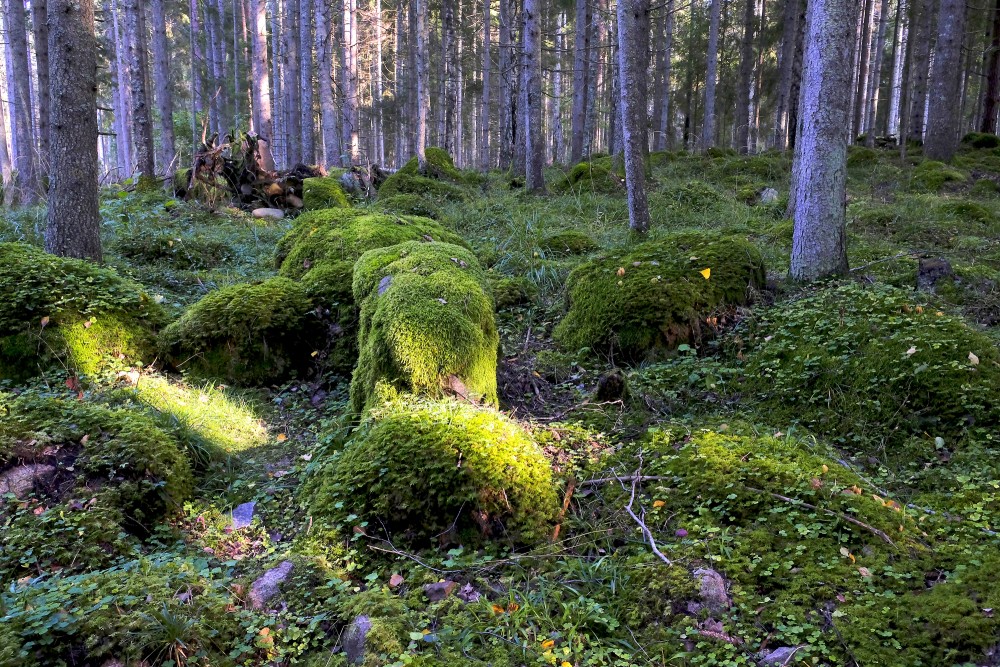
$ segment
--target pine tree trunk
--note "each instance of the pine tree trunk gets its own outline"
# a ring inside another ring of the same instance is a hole
[[[604,57],[606,44],[607,28],[604,18],[608,4],[608,0],[590,0],[598,4],[593,14],[593,33],[591,37],[587,57],[589,71],[587,84],[589,90],[587,94],[584,128],[583,147],[583,156],[589,156],[594,152],[595,140],[600,147],[599,126],[597,118],[599,111],[598,100],[606,100],[610,96],[605,94]]]
[[[429,55],[427,49],[428,27],[428,13],[427,0],[414,0],[416,21],[415,37],[416,49],[417,114],[416,133],[416,153],[420,173],[426,173],[427,169],[426,153],[427,127],[430,96],[429,83]]]
[[[454,144],[455,109],[457,100],[455,83],[456,71],[456,56],[455,49],[456,45],[455,22],[455,0],[443,0],[441,18],[442,24],[441,35],[442,79],[442,102],[439,106],[439,144],[450,154],[454,155],[461,147]]]
[[[931,50],[935,37],[935,21],[937,14],[937,0],[913,0],[915,21],[912,36],[914,46],[910,68],[910,87],[908,121],[908,140],[919,142],[924,138],[925,112],[927,100]]]
[[[513,160],[514,109],[517,103],[514,98],[515,88],[512,83],[514,66],[511,51],[511,29],[510,0],[499,0],[499,30],[498,34],[499,54],[499,73],[500,77],[499,94],[500,131],[499,142],[499,167],[505,170],[511,167]]]
[[[990,45],[986,55],[987,66],[986,70],[985,91],[983,99],[983,109],[979,128],[981,132],[997,133],[997,124],[998,108],[1000,108],[1000,0],[998,0],[993,10],[991,38]]]
[[[341,164],[339,153],[339,128],[337,124],[337,112],[334,95],[333,79],[334,65],[333,35],[334,27],[330,0],[315,0],[313,12],[316,18],[315,45],[318,68],[318,89],[321,118],[321,132],[323,148],[323,162],[326,167]]]
[[[899,131],[901,102],[903,85],[903,71],[909,46],[908,31],[908,7],[907,0],[899,0],[897,11],[894,42],[890,103],[887,120],[885,125],[887,135],[899,138]]]
[[[542,120],[543,110],[541,68],[541,51],[540,0],[525,0],[524,9],[523,42],[524,46],[523,61],[526,105],[525,118],[526,179],[525,184],[527,191],[537,193],[545,191],[543,173],[545,154]]]
[[[16,172],[17,188],[20,200],[26,203],[35,203],[39,194],[33,130],[34,113],[31,92],[31,71],[28,48],[24,5],[22,0],[5,0],[5,26],[11,66],[7,72],[11,122],[13,133],[14,168]]]
[[[480,136],[479,145],[479,161],[481,169],[488,170],[492,165],[490,157],[490,117],[491,75],[492,64],[491,55],[491,0],[483,0],[483,18],[484,22],[483,33],[482,76],[482,91],[479,127]]]
[[[755,6],[756,0],[745,0],[745,7],[743,33],[740,46],[740,63],[735,112],[736,136],[736,147],[739,152],[745,154],[749,151],[750,107],[750,91],[755,61],[753,48],[755,21]]]
[[[222,119],[220,107],[220,100],[221,84],[219,80],[219,66],[218,59],[219,53],[217,45],[220,38],[217,31],[218,23],[212,0],[205,0],[204,25],[206,37],[205,47],[206,63],[206,93],[208,97],[208,103],[209,133],[221,133]]]
[[[866,97],[866,107],[865,120],[861,130],[866,134],[865,146],[874,147],[875,131],[875,125],[881,77],[882,58],[885,46],[887,23],[889,8],[889,0],[881,0],[876,20],[877,26],[874,51],[871,60],[870,73]]]
[[[117,179],[132,177],[134,169],[132,157],[130,95],[128,88],[130,77],[128,69],[123,29],[117,0],[104,0],[103,5],[104,12],[109,18],[108,34],[115,56],[115,63],[111,69],[114,86],[113,95],[113,118],[117,164]]]
[[[795,188],[793,247],[790,274],[794,281],[810,281],[847,272],[846,237],[846,178],[847,130],[850,117],[851,70],[843,65],[850,62],[855,23],[852,19],[852,0],[810,0],[806,23],[807,34],[801,110],[802,120],[793,169],[795,182],[808,185]]]
[[[37,115],[38,161],[40,174],[44,174],[49,166],[49,147],[50,101],[48,27],[47,14],[47,0],[31,0],[32,22],[37,80]]]
[[[463,168],[468,163],[463,156],[466,145],[464,138],[464,119],[463,115],[464,89],[463,71],[462,67],[463,35],[461,30],[456,32],[455,53],[453,64],[453,85],[455,93],[455,102],[453,116],[454,120],[452,132],[456,166]],[[458,25],[462,25],[463,18],[461,1],[457,6],[457,19]]]
[[[553,163],[558,164],[562,163],[564,159],[564,131],[562,121],[562,97],[563,93],[562,76],[562,68],[566,23],[565,12],[559,11],[557,15],[557,26],[555,38],[555,63],[552,75],[552,105],[551,112],[550,133],[553,139],[552,147],[553,153]]]
[[[286,166],[291,167],[303,163],[302,145],[301,94],[299,61],[300,47],[299,4],[298,0],[285,0],[282,30],[283,51],[282,92],[283,114],[285,126],[284,131],[286,146]]]
[[[870,58],[872,50],[872,23],[874,8],[876,0],[863,0],[863,11],[860,18],[860,37],[858,41],[858,49],[855,55],[855,59],[857,63],[855,87],[853,93],[853,115],[850,127],[850,133],[851,141],[862,132],[862,126],[864,122],[867,96]]]
[[[776,107],[774,133],[771,144],[776,150],[784,150],[787,146],[789,123],[789,111],[792,101],[791,95],[793,64],[796,52],[796,45],[799,29],[798,22],[802,0],[785,0],[782,22],[783,29],[779,65],[779,80]]]
[[[217,0],[213,12],[210,6],[209,11],[214,23],[215,40],[214,45],[213,78],[215,82],[215,94],[217,98],[219,122],[217,129],[222,136],[232,129],[230,125],[233,115],[230,105],[229,90],[226,79],[227,75],[226,57],[229,50],[226,43],[225,28],[226,24],[225,15],[225,0]]]
[[[189,36],[190,36],[192,103],[192,130],[195,144],[198,144],[200,117],[204,111],[204,95],[205,85],[203,79],[203,60],[199,40],[201,31],[198,4],[198,0],[190,0],[189,18],[190,22]]]
[[[514,110],[512,114],[512,127],[513,157],[512,172],[515,176],[526,177],[527,145],[527,112],[528,92],[524,57],[525,43],[525,33],[522,19],[518,32],[518,47],[514,55],[514,77],[516,91],[514,95]]]
[[[573,96],[571,126],[571,149],[570,163],[577,164],[582,160],[584,148],[584,133],[588,104],[587,100],[589,92],[590,72],[590,45],[592,30],[592,17],[590,0],[576,0],[576,10],[574,32]]]
[[[313,79],[314,65],[313,61],[312,0],[299,0],[300,5],[299,12],[299,35],[300,55],[299,60],[300,74],[301,108],[301,139],[303,158],[304,162],[311,165],[316,163],[315,124],[313,111],[314,107],[314,96]]]
[[[147,57],[144,11],[140,0],[124,0],[125,28],[130,75],[130,95],[132,114],[132,133],[135,157],[140,183],[150,181],[155,178],[155,152],[151,111]]]
[[[707,62],[704,117],[701,144],[702,150],[706,150],[715,145],[716,118],[716,88],[717,82],[718,60],[719,26],[722,0],[711,0],[709,37],[707,51]]]
[[[263,161],[262,167],[269,171],[275,168],[274,161],[271,151],[274,134],[270,85],[270,72],[267,45],[267,13],[265,0],[252,0],[251,10],[252,20],[251,40],[252,58],[252,103],[255,128]]]
[[[643,234],[649,230],[650,219],[645,189],[645,170],[647,142],[646,123],[646,71],[649,59],[650,0],[618,0],[617,8],[618,24],[618,49],[620,77],[620,98],[625,169],[630,230]]]
[[[930,102],[927,115],[927,130],[924,142],[924,155],[931,160],[949,161],[957,148],[960,117],[960,91],[961,77],[956,74],[962,70],[962,50],[964,41],[966,18],[966,0],[942,0],[939,15],[935,55],[929,83],[930,93]]]
[[[343,96],[342,141],[344,151],[343,166],[348,167],[358,163],[360,157],[358,101],[358,70],[356,0],[343,0],[342,84]]]
[[[672,148],[673,142],[673,125],[672,121],[673,107],[671,103],[672,93],[671,83],[674,29],[675,25],[675,0],[667,0],[665,7],[666,17],[665,34],[663,48],[663,69],[661,76],[663,81],[662,98],[662,108],[661,123],[659,127],[659,132],[662,142],[659,146],[660,150]]]
[[[163,0],[151,0],[150,8],[153,26],[152,38],[153,42],[153,64],[155,87],[155,96],[160,122],[160,172],[167,175],[171,173],[176,153],[173,123],[173,105],[166,25],[166,17]]]
[[[383,104],[383,68],[382,21],[383,21],[381,0],[375,0],[375,25],[376,47],[375,70],[375,94],[373,102],[375,118],[376,162],[383,167],[385,163],[385,146]]]

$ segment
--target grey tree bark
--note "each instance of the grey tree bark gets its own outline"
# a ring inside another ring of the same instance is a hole
[[[526,176],[525,185],[527,191],[537,193],[545,191],[543,172],[545,155],[545,146],[542,123],[543,112],[541,66],[541,51],[540,0],[525,0],[523,12],[524,16],[523,59],[526,107],[524,115],[525,121]]]
[[[895,29],[890,102],[886,129],[888,135],[899,137],[900,112],[903,95],[903,73],[905,68],[906,56],[909,52],[909,41],[908,0],[900,0],[897,6],[897,16]]]
[[[286,158],[288,167],[301,163],[303,159],[301,137],[301,95],[299,65],[299,53],[300,49],[299,38],[299,5],[297,0],[286,0],[283,30],[284,42],[284,62],[286,67],[283,76],[282,94],[283,98],[287,149]]]
[[[49,132],[50,116],[49,53],[48,38],[49,30],[47,18],[47,0],[31,0],[32,23],[37,79],[37,123],[38,155],[39,173],[44,174],[49,166]]]
[[[650,219],[645,188],[645,170],[647,143],[646,128],[646,72],[649,56],[650,0],[618,0],[617,10],[618,22],[618,49],[620,78],[622,131],[630,230],[643,234],[648,231]]]
[[[553,163],[561,163],[564,159],[564,133],[562,121],[562,97],[563,93],[562,76],[562,56],[564,48],[566,23],[565,12],[559,11],[557,15],[555,43],[555,61],[552,73],[552,99],[549,132],[552,138]]]
[[[735,113],[736,135],[736,147],[738,151],[745,154],[749,151],[750,123],[750,91],[755,61],[753,49],[755,21],[755,6],[756,0],[745,0],[744,24],[740,47],[740,62]]]
[[[144,12],[141,0],[125,0],[124,5],[126,40],[130,74],[129,86],[132,115],[132,134],[135,158],[140,183],[149,182],[155,178],[155,152],[152,117],[151,112]]]
[[[428,27],[428,13],[427,0],[414,0],[416,23],[415,37],[416,41],[417,122],[416,127],[416,153],[420,173],[426,173],[427,167],[426,155],[427,125],[430,96],[429,83],[429,55],[427,51]]]
[[[11,66],[7,72],[14,155],[13,165],[16,172],[16,187],[20,200],[26,203],[32,203],[38,199],[38,176],[33,133],[34,115],[31,92],[31,78],[24,5],[22,0],[4,0],[4,15],[8,51]]]
[[[312,0],[299,0],[300,4],[299,13],[299,38],[300,52],[299,63],[300,69],[301,113],[301,138],[303,161],[310,164],[316,163],[315,126],[313,111],[314,101],[313,74],[314,70],[313,55]]]
[[[198,0],[190,0],[189,18],[190,22],[189,31],[191,60],[190,64],[191,68],[192,103],[192,130],[196,145],[197,143],[199,118],[204,110],[204,92],[205,86],[202,73],[203,61],[199,40],[201,30],[198,4]]]
[[[986,54],[986,72],[985,91],[983,97],[983,109],[979,128],[981,132],[996,133],[998,108],[1000,108],[1000,0],[997,0],[993,13],[990,44]]]
[[[160,172],[169,175],[176,153],[173,123],[173,104],[166,24],[166,15],[163,0],[151,0],[150,8],[153,27],[152,37],[155,96],[160,122]]]
[[[875,47],[871,57],[870,73],[866,98],[865,120],[861,129],[866,133],[866,146],[874,148],[875,132],[875,123],[878,104],[883,54],[885,46],[887,25],[889,10],[889,0],[881,0],[876,20],[877,26],[875,41]]]
[[[327,0],[315,0],[316,31],[315,35],[317,60],[319,72],[318,77],[318,88],[321,116],[323,152],[325,165],[329,166],[340,163],[339,128],[337,121],[337,112],[334,95],[333,80],[334,65],[333,22],[331,3]]]
[[[707,57],[704,116],[701,143],[702,150],[706,150],[715,145],[716,117],[716,94],[718,63],[719,28],[722,0],[712,0],[710,11],[710,24]]]
[[[376,163],[385,166],[385,143],[383,109],[383,58],[382,7],[381,0],[375,0],[375,28],[376,50],[374,66],[375,70],[375,90],[373,102],[375,115],[374,120],[374,130],[376,145]]]
[[[937,0],[913,0],[914,20],[912,31],[913,46],[912,59],[910,65],[910,77],[909,110],[907,114],[908,140],[919,142],[923,140],[930,64],[930,55],[935,36],[934,26],[937,14]]]
[[[480,168],[485,170],[490,168],[491,164],[490,155],[490,113],[491,91],[491,71],[492,67],[491,50],[491,0],[483,0],[483,17],[484,23],[483,32],[482,75],[482,93],[479,126],[480,137],[479,142],[479,158]]]
[[[455,111],[457,102],[456,81],[456,59],[455,0],[443,0],[442,5],[441,18],[442,24],[441,31],[442,87],[443,97],[439,106],[441,123],[438,131],[440,145],[450,154],[454,155],[461,147],[454,144]]]
[[[251,59],[253,122],[256,131],[263,160],[262,167],[272,171],[275,167],[271,149],[274,133],[270,86],[270,73],[267,44],[267,17],[265,0],[252,0],[251,11],[252,15],[251,44]]]
[[[661,102],[662,106],[661,118],[658,135],[661,139],[658,149],[669,149],[673,143],[673,125],[672,121],[673,107],[671,103],[672,93],[671,87],[673,47],[675,19],[675,0],[667,0],[665,7],[667,13],[663,49],[663,69],[661,75],[663,81],[662,98]]]
[[[796,56],[796,43],[800,30],[799,19],[801,11],[802,0],[785,0],[782,21],[782,38],[779,63],[779,79],[776,106],[774,131],[771,144],[773,149],[784,150],[787,146],[789,130],[789,111],[792,104],[792,89],[793,67]]]
[[[860,134],[865,118],[864,111],[867,107],[867,99],[868,83],[870,72],[870,58],[872,51],[872,22],[875,4],[876,0],[862,0],[863,9],[860,20],[860,37],[858,41],[858,48],[855,54],[855,58],[857,65],[855,69],[856,77],[856,84],[853,90],[853,114],[850,129],[852,142],[856,135]]]
[[[572,105],[570,162],[574,164],[579,163],[583,157],[584,143],[584,131],[586,123],[587,99],[589,91],[590,53],[590,45],[592,30],[592,17],[590,0],[576,0],[576,8],[574,32],[573,100]]]
[[[851,70],[843,64],[851,62],[854,35],[853,4],[851,0],[809,0],[806,27],[807,33],[801,101],[801,132],[797,140],[794,164],[794,227],[790,274],[795,281],[810,281],[847,272],[846,235],[846,168],[848,127],[850,111]]]
[[[924,144],[924,154],[929,159],[947,161],[951,159],[957,147],[960,116],[960,93],[961,77],[957,75],[962,69],[962,51],[965,33],[966,15],[966,0],[942,0],[939,15],[936,47],[929,85],[930,99],[927,116],[927,128]]]
[[[515,104],[514,95],[515,88],[512,81],[514,67],[511,44],[511,29],[510,0],[499,0],[499,25],[498,34],[499,56],[499,103],[500,129],[498,149],[499,153],[499,168],[504,169],[509,169],[513,161],[513,144],[514,120],[513,116]]]
[[[98,202],[97,101],[97,45],[94,27],[94,0],[48,0],[47,8],[51,85],[54,93],[50,110],[51,130],[51,167],[45,247],[47,251],[58,255],[90,259],[99,263],[102,259]]]
[[[342,124],[343,166],[348,167],[358,162],[359,157],[358,73],[357,13],[356,0],[343,0],[342,84],[343,96],[342,105],[343,113]]]

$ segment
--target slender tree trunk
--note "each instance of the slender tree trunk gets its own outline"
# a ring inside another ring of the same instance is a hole
[[[261,166],[269,171],[275,168],[274,161],[271,151],[274,133],[270,89],[270,72],[267,45],[267,16],[265,0],[253,0],[251,8],[253,28],[251,32],[252,62],[252,85],[254,126],[256,130],[263,163]]]
[[[966,18],[966,0],[942,0],[938,20],[937,44],[930,80],[930,102],[927,121],[927,131],[924,144],[924,153],[929,159],[947,161],[951,159],[957,147],[960,118],[960,90],[961,78],[956,74],[962,70],[962,50],[964,41]]]
[[[610,63],[611,94],[610,98],[608,126],[609,146],[609,154],[616,158],[623,155],[622,140],[623,142],[621,116],[621,86],[619,61],[618,26],[617,20],[612,23],[610,33],[611,46]],[[645,108],[642,113],[645,117]]]
[[[325,167],[341,163],[338,143],[339,131],[333,84],[334,61],[333,36],[334,26],[330,0],[315,0],[314,13],[316,20],[315,45],[318,68],[318,88],[321,117],[321,131]]]
[[[288,166],[288,152],[287,125],[285,111],[286,103],[284,93],[283,69],[286,64],[285,60],[283,20],[283,8],[280,0],[267,0],[271,8],[270,13],[270,27],[271,69],[273,133],[271,144],[271,151],[277,166]]]
[[[467,162],[463,156],[466,143],[464,137],[464,125],[463,110],[464,96],[463,92],[464,84],[462,63],[463,57],[463,36],[462,31],[458,29],[454,48],[455,54],[453,62],[453,86],[455,98],[452,133],[456,165],[463,168]],[[463,18],[461,1],[457,6],[457,17],[458,25],[462,25]]]
[[[492,166],[490,155],[490,117],[491,75],[492,64],[491,55],[491,0],[483,0],[483,18],[484,22],[483,33],[482,76],[482,94],[479,127],[480,136],[479,149],[480,153],[479,160],[481,169],[487,170]]]
[[[555,38],[555,62],[552,74],[552,93],[551,126],[549,131],[553,138],[553,163],[558,164],[564,161],[564,133],[562,121],[562,97],[563,93],[562,78],[562,68],[566,23],[565,12],[559,11],[557,15],[557,26]]]
[[[426,153],[427,125],[430,97],[429,82],[429,55],[427,50],[428,28],[428,13],[427,0],[414,0],[416,15],[416,28],[415,32],[416,40],[417,121],[416,136],[416,152],[420,173],[426,173],[427,169]]]
[[[851,141],[862,132],[862,128],[865,118],[864,112],[867,107],[868,80],[870,75],[870,60],[872,49],[872,20],[876,0],[864,0],[860,26],[861,34],[856,55],[857,69],[856,85],[853,94],[853,119],[850,127]]]
[[[807,34],[802,100],[802,125],[796,148],[795,165],[795,216],[790,275],[795,281],[810,281],[847,272],[846,237],[846,173],[847,131],[850,114],[851,71],[843,64],[851,62],[855,23],[852,19],[852,0],[810,0],[807,12]]]
[[[514,94],[515,88],[512,84],[514,65],[511,50],[511,29],[510,0],[499,0],[499,30],[498,34],[499,52],[499,66],[500,82],[499,89],[500,105],[499,167],[505,170],[511,167],[513,160],[514,109],[516,105]]]
[[[736,147],[738,151],[745,154],[749,151],[750,105],[750,91],[755,61],[753,49],[755,21],[755,6],[756,0],[745,0],[745,7],[743,33],[740,46],[740,64],[736,102]]]
[[[301,94],[299,60],[300,50],[299,5],[298,0],[285,0],[285,19],[283,27],[284,43],[284,59],[285,69],[283,73],[282,94],[283,98],[288,167],[303,163],[302,145]]]
[[[20,200],[26,203],[34,203],[39,195],[37,166],[33,133],[34,119],[31,91],[31,76],[24,5],[22,0],[5,0],[4,15],[11,66],[7,72],[14,154],[14,163]]]
[[[584,141],[583,152],[584,156],[590,156],[594,151],[595,142],[600,146],[600,131],[598,117],[600,111],[599,100],[607,100],[610,95],[605,94],[604,57],[606,47],[607,27],[604,17],[608,4],[608,0],[590,0],[597,3],[593,15],[593,33],[590,40],[587,58],[589,70],[587,83],[589,90],[586,101],[586,114],[584,128]]]
[[[788,145],[790,118],[790,109],[794,103],[792,94],[793,74],[797,51],[796,46],[801,28],[799,22],[803,0],[785,0],[782,22],[782,44],[780,53],[778,95],[776,105],[775,127],[772,142],[772,147],[784,151]]]
[[[125,0],[125,27],[130,74],[130,94],[132,113],[132,136],[140,183],[155,178],[153,127],[151,114],[146,42],[144,11],[140,0]]]
[[[931,50],[936,34],[934,29],[937,12],[937,0],[913,0],[914,14],[915,19],[912,37],[914,45],[910,70],[910,105],[908,125],[908,140],[919,142],[923,139],[924,132]]]
[[[150,8],[153,26],[152,38],[153,42],[153,64],[155,87],[155,96],[159,114],[161,147],[160,154],[160,172],[169,176],[176,152],[173,123],[173,105],[166,25],[166,17],[163,0],[151,0]]]
[[[661,76],[663,81],[662,100],[662,110],[661,123],[659,127],[659,136],[663,138],[659,149],[670,149],[673,144],[673,125],[672,121],[673,107],[671,103],[672,93],[672,53],[675,21],[675,0],[666,0],[666,13],[667,11],[663,49],[663,70]]]
[[[650,219],[645,189],[645,167],[648,142],[646,134],[646,71],[649,58],[650,0],[618,0],[617,9],[621,116],[623,127],[624,156],[630,227],[633,232],[644,233],[649,229]]]
[[[589,60],[592,29],[592,17],[590,0],[576,0],[576,8],[574,34],[573,96],[571,126],[571,151],[570,162],[576,164],[582,160],[584,148],[584,134],[588,104],[590,64]]]
[[[885,44],[889,4],[889,0],[881,0],[876,21],[878,26],[875,41],[875,46],[871,59],[871,70],[867,89],[866,100],[865,119],[862,129],[866,134],[865,146],[874,147],[875,131],[875,124],[880,86],[883,55]]]
[[[455,83],[456,67],[455,0],[442,0],[441,26],[442,100],[443,104],[438,105],[439,113],[438,143],[449,153],[453,155],[461,148],[453,143],[455,116],[455,110],[457,99]]]
[[[117,0],[104,0],[103,8],[110,21],[108,28],[108,37],[114,51],[115,59],[111,72],[114,85],[113,98],[113,119],[117,165],[117,178],[122,179],[133,176],[134,162],[132,158],[130,95],[128,88],[130,79],[123,28]]]
[[[376,154],[377,164],[385,166],[385,147],[383,105],[383,68],[382,21],[383,21],[381,0],[375,0],[375,24],[376,47],[375,70],[375,98],[373,102],[375,114],[375,128]]]
[[[524,46],[523,61],[526,105],[524,114],[526,161],[526,191],[538,193],[545,190],[543,172],[545,153],[542,122],[543,112],[541,68],[541,41],[540,10],[541,0],[525,0],[524,7],[523,42]]]
[[[900,111],[902,107],[903,73],[910,42],[908,38],[909,29],[907,0],[899,0],[895,30],[890,104],[886,126],[886,133],[890,136],[899,138]]]
[[[11,155],[8,146],[8,133],[6,119],[6,105],[0,95],[0,175],[2,175],[2,182],[5,186],[10,182],[12,165],[11,162]],[[0,205],[3,205],[3,197],[0,197]]]
[[[998,108],[1000,108],[1000,0],[997,1],[993,11],[991,37],[990,45],[986,54],[987,65],[986,70],[985,91],[983,99],[983,109],[979,128],[981,132],[997,133],[997,124]]]
[[[512,117],[513,161],[512,170],[513,174],[517,176],[526,177],[527,146],[528,92],[524,55],[525,47],[525,33],[522,19],[518,37],[518,47],[514,55],[515,69],[516,92],[514,104],[515,108]]]
[[[198,144],[200,118],[204,111],[204,93],[205,85],[203,79],[203,60],[199,40],[201,31],[198,4],[198,0],[190,0],[189,9],[190,28],[189,33],[190,38],[192,102],[192,128],[194,143]]]
[[[220,38],[218,34],[218,23],[212,0],[205,0],[204,26],[206,37],[205,47],[206,63],[206,92],[208,96],[208,105],[209,127],[210,133],[221,133],[222,124],[220,106],[220,92],[221,86],[218,75],[220,70],[218,60],[219,52],[217,48],[217,44]]]
[[[225,28],[225,0],[216,0],[214,11],[209,6],[209,13],[213,20],[214,26],[215,41],[213,45],[215,57],[213,63],[214,94],[217,98],[218,117],[219,121],[217,129],[221,135],[225,135],[232,128],[228,127],[233,115],[230,108],[229,89],[226,79],[227,75],[226,59],[229,50],[226,45]]]
[[[47,7],[49,70],[53,92],[50,118],[51,122],[51,167],[45,247],[48,252],[60,255],[102,261],[98,202],[97,47],[95,33],[93,0],[48,0]]]
[[[344,152],[343,165],[347,167],[358,163],[360,157],[358,101],[358,73],[356,0],[343,0],[342,84],[343,98],[342,141]]]
[[[313,56],[312,8],[313,0],[298,0],[300,4],[299,13],[299,37],[300,55],[299,59],[300,73],[301,107],[300,113],[301,119],[301,137],[303,161],[308,164],[314,164],[316,160],[314,108],[314,99],[313,76],[314,69]]]
[[[722,0],[711,0],[709,37],[707,51],[707,63],[704,116],[701,146],[703,151],[715,145],[716,117],[716,91],[718,63],[719,26]]]
[[[47,0],[31,0],[32,24],[34,39],[34,44],[37,80],[37,107],[38,161],[40,174],[44,174],[49,166],[49,128],[50,104],[48,26],[47,15]]]

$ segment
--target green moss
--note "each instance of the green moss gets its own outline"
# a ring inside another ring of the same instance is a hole
[[[442,214],[439,204],[418,194],[398,194],[392,196],[380,197],[376,203],[376,209],[382,212],[400,215],[413,216],[418,216],[438,220]]]
[[[427,171],[421,175],[418,159],[414,156],[397,172],[405,175],[420,175],[433,179],[449,181],[455,183],[463,183],[463,174],[455,167],[452,157],[443,149],[435,147],[426,147],[425,152]]]
[[[987,149],[1000,148],[1000,138],[995,134],[979,132],[970,132],[962,138],[961,143],[974,149]]]
[[[407,173],[400,171],[388,178],[379,189],[379,198],[389,198],[406,194],[417,194],[438,204],[448,202],[461,202],[467,199],[466,191],[459,186],[450,182]]]
[[[0,294],[0,378],[23,379],[53,365],[64,366],[76,372],[94,374],[122,363],[138,363],[151,358],[154,348],[152,330],[164,321],[164,313],[137,284],[120,277],[113,271],[99,267],[85,261],[57,257],[23,244],[0,244],[0,284],[6,286]]]
[[[144,229],[117,237],[110,248],[114,253],[134,264],[153,263],[167,265],[177,269],[203,269],[215,267],[232,257],[232,250],[228,244],[222,240],[197,234],[179,234],[151,233]]]
[[[491,404],[497,403],[496,370],[499,340],[494,317],[494,305],[486,275],[472,253],[464,248],[450,244],[410,242],[366,252],[354,266],[353,295],[361,310],[358,339],[359,357],[351,385],[351,405],[359,412],[372,406],[378,384],[385,383],[399,390],[437,396],[448,388],[469,398]]]
[[[669,208],[686,212],[702,212],[715,210],[727,202],[727,197],[711,185],[700,180],[692,180],[681,183],[673,182],[666,185],[660,195]]]
[[[314,347],[315,330],[310,319],[312,304],[303,285],[279,276],[259,284],[234,285],[209,294],[188,309],[181,318],[164,329],[160,337],[160,346],[165,356],[175,367],[199,377],[223,379],[242,384],[255,384],[279,381],[304,368]]]
[[[539,247],[544,250],[557,255],[576,255],[585,254],[600,249],[599,245],[586,233],[575,230],[565,230],[549,235],[540,241]]]
[[[852,145],[848,147],[847,167],[855,167],[872,165],[878,161],[879,156],[878,152],[873,149],[862,146]]]
[[[608,194],[620,194],[624,192],[624,179],[614,173],[609,165],[599,164],[595,162],[581,162],[570,169],[563,180],[552,185],[555,192],[570,192],[574,193],[589,192]]]
[[[964,183],[968,177],[962,172],[941,162],[927,160],[920,163],[913,172],[912,184],[916,189],[928,192],[939,192],[947,183]]]
[[[351,204],[340,183],[339,177],[333,176],[308,178],[302,181],[303,197],[303,210],[308,211],[333,208],[350,208]]]
[[[940,213],[966,221],[984,224],[992,222],[996,219],[991,210],[983,205],[973,201],[962,199],[946,199],[937,208]]]
[[[750,243],[734,237],[717,237],[688,234],[642,244],[630,250],[602,256],[575,269],[570,275],[568,283],[570,310],[555,329],[552,336],[569,352],[585,347],[615,351],[634,360],[656,347],[673,347],[680,343],[696,341],[708,330],[705,319],[729,307],[746,303],[752,290],[763,286],[765,274],[760,252]],[[704,278],[704,270],[711,270],[708,278]]]
[[[995,181],[988,178],[981,178],[976,180],[970,192],[973,196],[984,197],[988,197],[996,195],[1000,190],[1000,185]]]
[[[499,413],[455,401],[393,401],[379,408],[341,452],[332,455],[317,472],[308,495],[313,515],[340,523],[367,521],[369,525],[418,543],[440,543],[440,535],[446,535],[454,542],[479,541],[486,537],[533,543],[546,538],[559,506],[548,462],[525,430]]]
[[[523,277],[502,277],[491,280],[493,293],[497,309],[500,310],[514,306],[530,303],[538,297],[538,287],[528,279]]]

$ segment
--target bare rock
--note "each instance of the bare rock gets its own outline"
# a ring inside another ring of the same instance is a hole
[[[237,506],[232,512],[232,530],[238,530],[250,526],[254,516],[255,502],[251,501]]]
[[[779,647],[763,655],[760,660],[761,667],[782,667],[793,664],[792,660],[801,647]]]
[[[361,664],[363,662],[366,645],[366,638],[372,626],[370,618],[364,615],[359,615],[352,622],[344,633],[342,645],[348,664],[353,665]]]
[[[718,614],[730,609],[733,603],[726,590],[726,582],[722,575],[710,568],[699,568],[694,571],[694,576],[699,580],[701,604],[713,614]]]
[[[762,191],[759,197],[759,201],[763,204],[768,204],[777,201],[779,195],[778,191],[773,188],[768,187]]]
[[[474,603],[479,601],[481,597],[480,593],[470,584],[467,583],[459,589],[456,594],[458,598],[467,603]]]
[[[287,579],[293,568],[293,563],[289,561],[284,561],[277,566],[267,571],[252,584],[249,596],[251,606],[255,609],[264,609],[267,602],[279,593],[281,584]]]
[[[922,291],[934,292],[937,284],[941,281],[953,278],[954,274],[953,270],[949,262],[942,258],[921,258],[918,265],[917,284],[917,288]]]
[[[279,220],[284,218],[285,216],[284,212],[280,209],[274,208],[257,208],[252,211],[252,217],[261,219],[266,218]]]
[[[57,472],[55,466],[44,464],[26,464],[15,467],[0,474],[0,496],[7,494],[13,494],[16,498],[20,499],[26,496],[35,488],[36,484],[42,484],[51,480]]]
[[[423,589],[425,594],[431,602],[438,602],[450,596],[458,587],[458,583],[450,580],[424,585]]]

